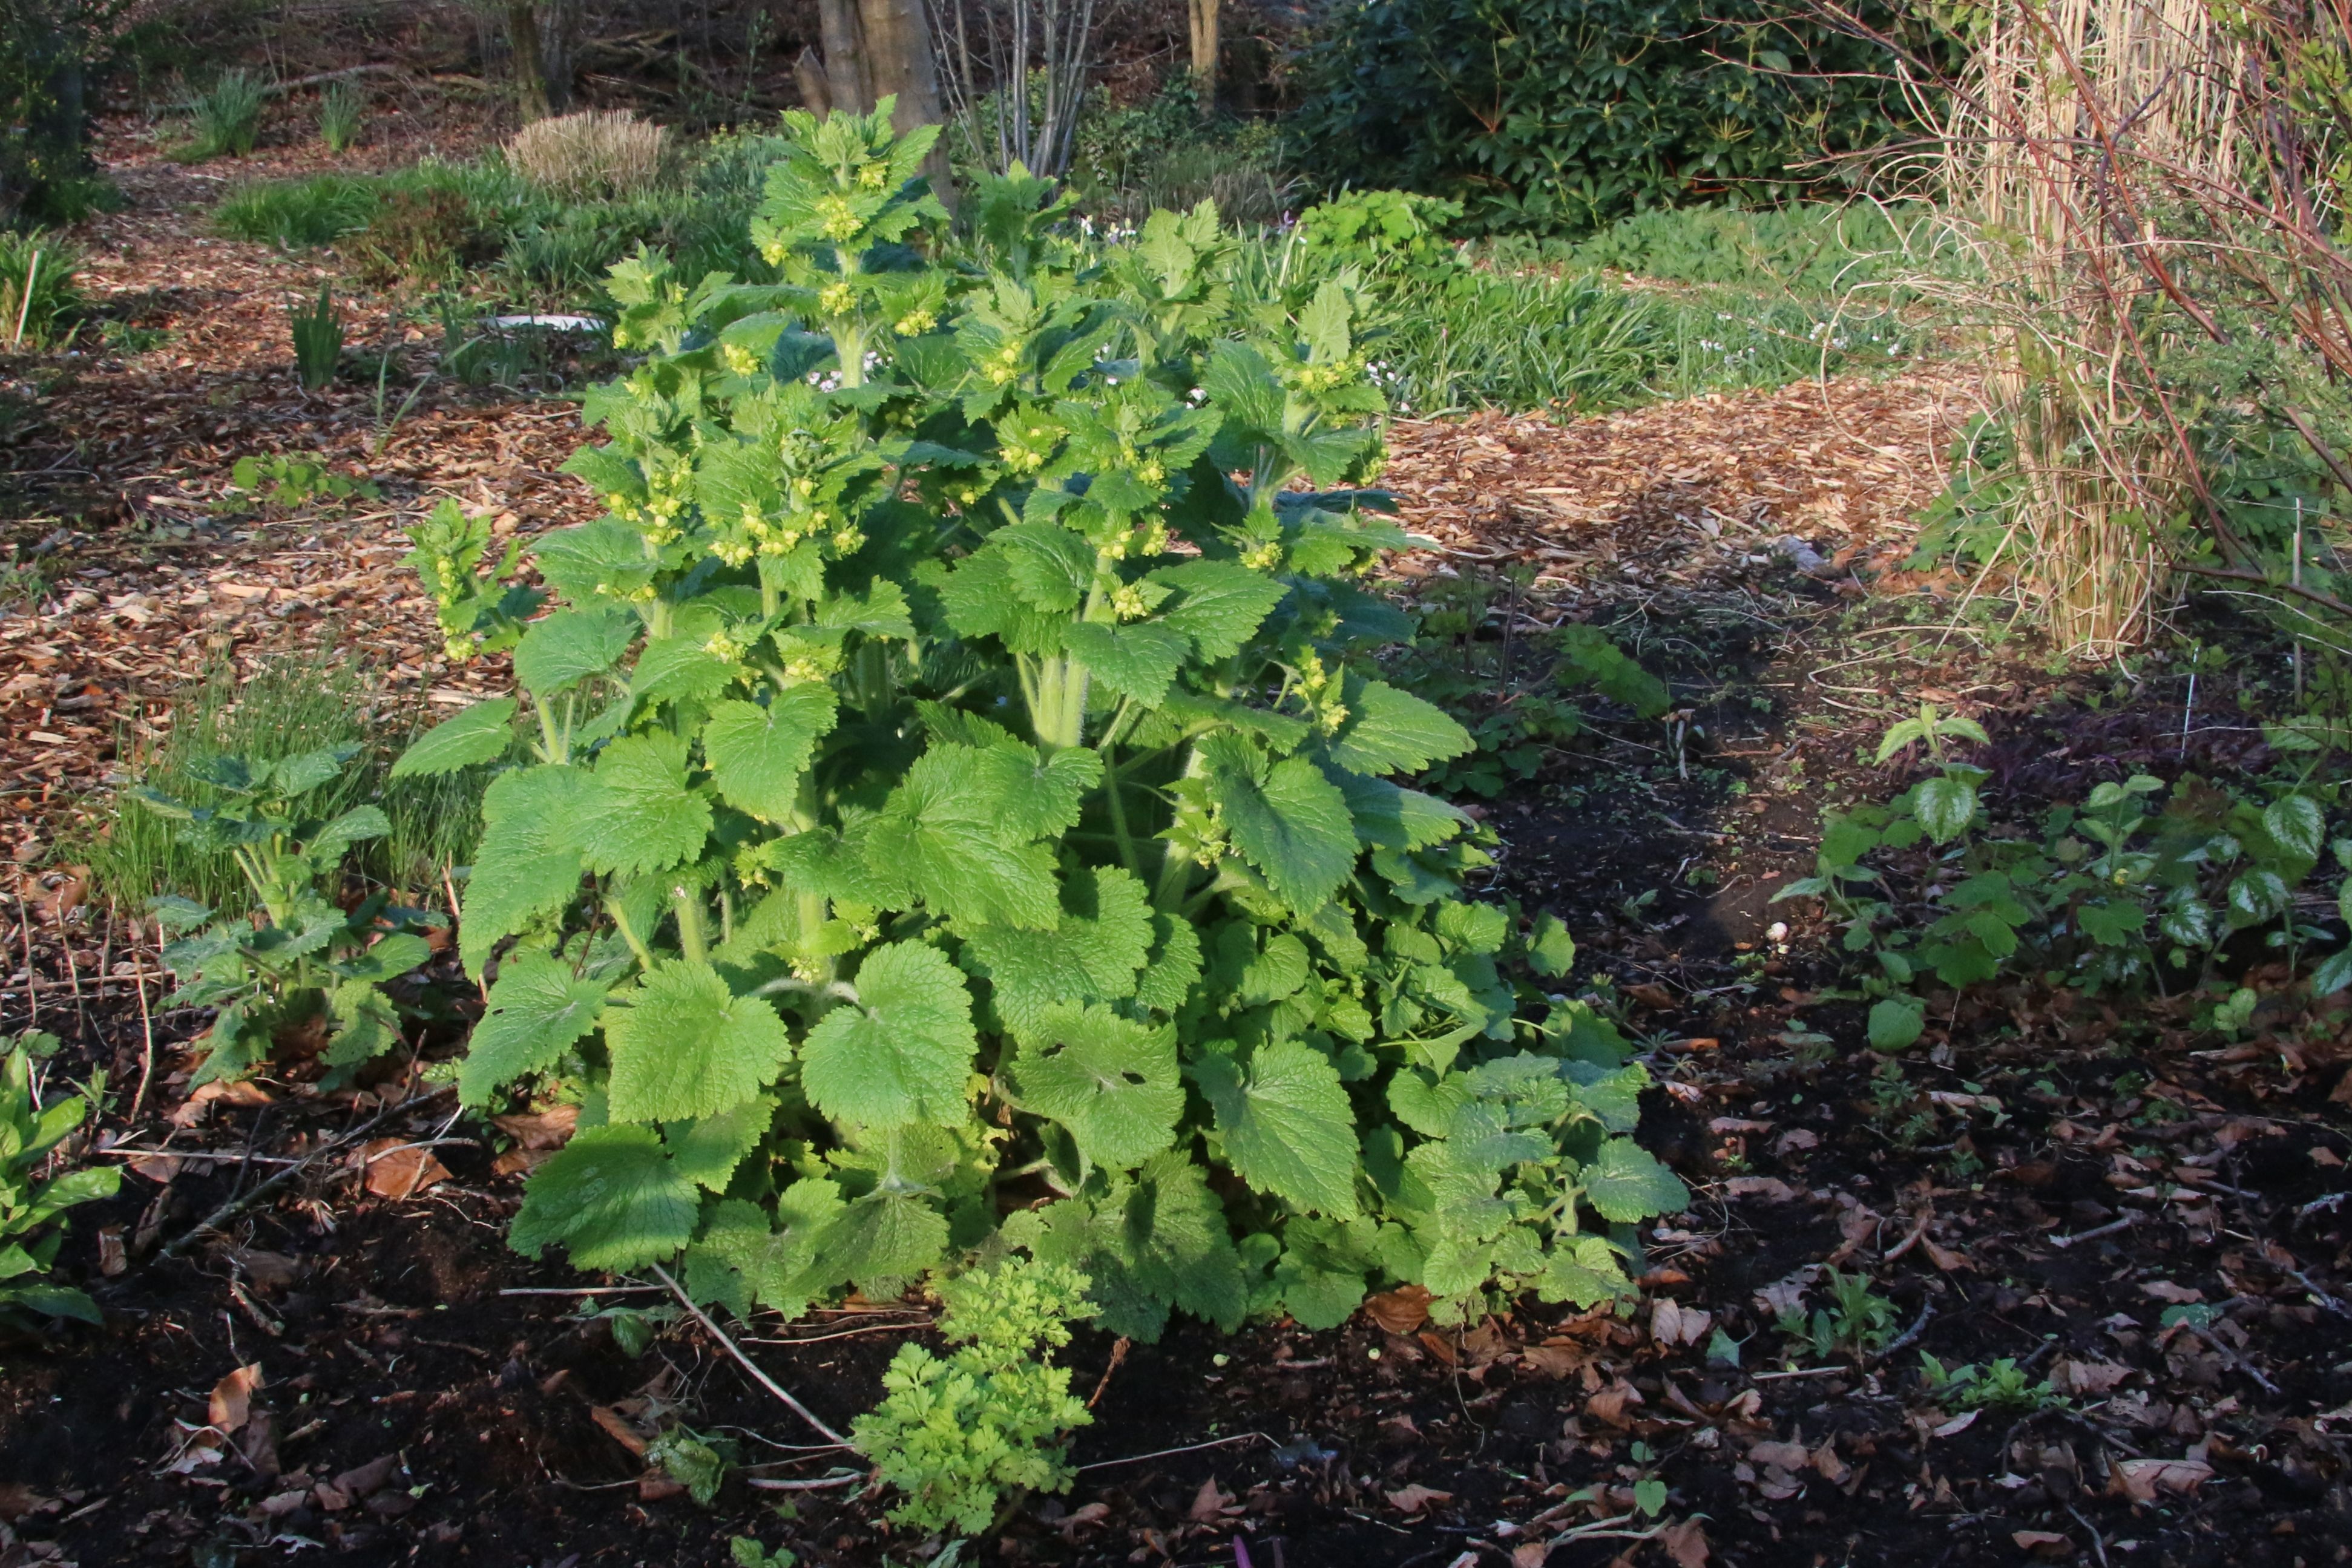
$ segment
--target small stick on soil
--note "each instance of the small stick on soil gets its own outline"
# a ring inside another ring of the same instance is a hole
[[[2092,1229],[2063,1237],[2053,1237],[2049,1239],[2052,1246],[2063,1249],[2080,1242],[2099,1238],[2128,1228],[2137,1223],[2139,1217],[2137,1211],[2131,1211],[2108,1223]]]
[[[387,1106],[364,1124],[320,1147],[242,1195],[228,1199],[184,1234],[159,1249],[158,1257],[176,1257],[203,1236],[216,1229],[224,1222],[280,1187],[303,1170],[328,1155],[346,1147],[396,1113],[415,1108],[419,1102],[411,1100]],[[434,1090],[421,1098],[428,1100],[454,1091],[455,1084]]]
[[[662,1292],[666,1288],[659,1285],[627,1284],[609,1287],[528,1287],[501,1289],[498,1293],[502,1297],[552,1296],[572,1297]]]
[[[1847,1372],[1852,1369],[1843,1366],[1832,1366],[1755,1373],[1751,1376],[1751,1381],[1780,1380],[1830,1375]]]
[[[826,1438],[845,1448],[849,1446],[846,1439],[814,1415],[764,1372],[728,1336],[659,1264],[651,1266],[651,1270],[679,1302],[753,1378]]]
[[[1882,1361],[1916,1342],[1935,1314],[1933,1301],[1923,1302],[1922,1312],[1908,1329],[1889,1343],[1872,1359]]]
[[[139,1048],[139,1092],[131,1096],[131,1127],[139,1124],[139,1112],[146,1103],[146,1088],[149,1080],[155,1076],[155,1019],[146,1009],[146,962],[139,950],[139,938],[131,938],[131,984],[139,988],[139,1033],[143,1042]]]
[[[801,1480],[745,1478],[745,1485],[761,1490],[801,1491],[832,1489],[854,1484],[866,1479],[865,1472],[853,1472],[820,1479]]]
[[[1092,1410],[1097,1406],[1107,1390],[1114,1375],[1122,1364],[1130,1347],[1130,1340],[1122,1334],[1113,1344],[1108,1362],[1097,1387],[1087,1403],[1087,1408]]]
[[[1077,1467],[1079,1472],[1095,1470],[1212,1448],[1248,1440],[1263,1440],[1274,1447],[1279,1447],[1273,1438],[1262,1433],[1250,1431],[1197,1444],[1134,1455]]]
[[[37,1026],[37,980],[34,971],[33,951],[30,937],[29,914],[24,896],[20,872],[15,893],[19,910],[19,926],[23,947],[27,983],[28,1028]]]

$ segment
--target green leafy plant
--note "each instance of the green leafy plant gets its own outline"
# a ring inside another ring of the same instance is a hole
[[[798,1559],[795,1553],[782,1546],[771,1550],[762,1547],[755,1538],[745,1536],[735,1536],[729,1539],[730,1559],[740,1568],[795,1568]]]
[[[1353,190],[1311,206],[1301,213],[1295,232],[1297,245],[1338,258],[1376,267],[1425,268],[1451,264],[1455,256],[1444,235],[1450,225],[1460,219],[1463,210],[1460,203],[1394,190]]]
[[[884,110],[797,116],[752,232],[782,284],[687,283],[651,256],[615,267],[616,340],[647,357],[586,403],[611,439],[571,460],[609,511],[536,542],[535,566],[562,607],[524,629],[512,653],[534,755],[494,779],[459,920],[463,962],[499,968],[460,1077],[469,1104],[553,1073],[582,1095],[580,1132],[533,1174],[511,1240],[604,1270],[684,1258],[698,1299],[796,1312],[845,1284],[890,1294],[997,1232],[1086,1277],[1107,1327],[1150,1338],[1173,1307],[1231,1326],[1255,1310],[1334,1324],[1379,1281],[1421,1281],[1447,1322],[1526,1290],[1589,1305],[1627,1291],[1625,1226],[1687,1201],[1682,1184],[1630,1138],[1646,1074],[1591,1009],[1506,980],[1507,964],[1561,974],[1565,935],[1528,953],[1509,912],[1461,895],[1488,841],[1462,810],[1395,783],[1469,746],[1457,723],[1349,661],[1410,632],[1407,619],[1353,579],[1402,535],[1356,485],[1379,455],[1349,296],[1335,283],[1276,323],[1233,304],[1214,212],[1154,215],[1140,246],[1103,266],[1063,237],[1043,181],[993,180],[970,195],[976,249],[940,262],[942,214],[916,176],[932,132],[897,138]],[[511,635],[516,614],[473,541],[421,551],[452,647]],[[520,697],[459,713],[403,758],[411,774],[485,763],[509,746]]]
[[[331,283],[322,282],[315,303],[307,308],[298,303],[289,305],[289,320],[298,375],[305,390],[316,392],[331,383],[338,371],[344,338],[342,316],[332,297]]]
[[[367,108],[366,94],[355,84],[347,80],[328,84],[320,99],[319,127],[320,138],[331,153],[341,155],[358,144],[363,130]]]
[[[281,453],[242,456],[232,466],[229,487],[232,495],[242,497],[246,502],[284,509],[297,508],[320,501],[342,502],[353,499],[381,499],[381,489],[371,481],[352,476],[331,468],[326,464]]]
[[[1070,1372],[1045,1358],[1069,1342],[1071,1322],[1092,1316],[1087,1277],[1069,1269],[1016,1257],[937,1282],[944,1306],[940,1332],[956,1348],[942,1359],[920,1344],[902,1344],[884,1375],[885,1398],[853,1426],[852,1442],[905,1497],[890,1517],[926,1531],[979,1533],[988,1528],[1007,1490],[1065,1491],[1074,1474],[1061,1457],[1063,1434],[1092,1422],[1084,1402],[1069,1393]]]
[[[2320,786],[2308,780],[2285,785],[2266,805],[2197,778],[2168,787],[2146,774],[2098,784],[2082,805],[2053,809],[2034,837],[1988,827],[1978,792],[1985,772],[1944,756],[1947,739],[1983,740],[1981,729],[1927,706],[1888,731],[1878,754],[1882,763],[1910,744],[1924,743],[1941,770],[1887,803],[1826,814],[1815,875],[1789,883],[1774,898],[1819,897],[1845,924],[1844,950],[1872,955],[1870,1040],[1878,1050],[1901,1051],[1923,1031],[1924,1008],[1906,988],[1926,976],[1957,990],[2012,968],[2038,971],[2095,994],[2210,980],[2221,946],[2234,933],[2271,925],[2264,941],[2291,959],[2329,935],[2298,917],[2295,892],[2328,857],[2352,868],[2352,841],[2328,841]],[[1924,897],[1899,897],[1866,857],[1927,845],[1943,847]],[[2352,944],[2313,967],[2311,988],[2323,996],[2352,986]],[[2352,925],[2352,899],[2339,890],[2340,914]],[[2227,1030],[2227,1003],[2212,1021]]]
[[[199,162],[225,155],[248,156],[255,149],[267,86],[258,76],[240,67],[224,71],[190,105],[192,138],[175,155],[188,162]]]
[[[158,898],[151,905],[166,928],[189,933],[164,948],[163,961],[182,981],[169,1005],[217,1009],[194,1082],[242,1077],[268,1061],[278,1045],[302,1042],[321,1052],[325,1066],[343,1075],[400,1040],[397,1009],[383,987],[425,963],[431,951],[416,928],[445,924],[436,913],[392,907],[388,894],[373,893],[347,910],[331,900],[349,848],[389,831],[383,810],[373,804],[353,806],[329,819],[306,812],[305,804],[335,782],[356,749],[342,747],[273,759],[215,755],[189,770],[210,787],[218,804],[194,805],[147,789],[137,796],[144,809],[177,824],[180,840],[194,852],[226,852],[242,873],[257,908],[218,912],[177,895]]]
[[[1934,1356],[1923,1351],[1920,1355],[1923,1380],[1930,1396],[1967,1409],[1996,1409],[2013,1412],[2027,1412],[2064,1407],[2069,1402],[2045,1379],[2038,1382],[2012,1358],[2000,1358],[1980,1368],[1969,1363],[1948,1369]]]
[[[1817,1355],[1824,1357],[1841,1352],[1859,1356],[1877,1350],[1892,1338],[1896,1320],[1894,1303],[1876,1293],[1868,1276],[1863,1272],[1844,1273],[1832,1267],[1824,1270],[1829,1291],[1829,1304],[1814,1309],[1809,1322],[1801,1312],[1784,1312],[1778,1325],[1783,1332],[1804,1341]]]
[[[47,1281],[64,1234],[53,1227],[58,1214],[78,1204],[111,1197],[119,1187],[121,1172],[113,1167],[92,1167],[37,1180],[36,1174],[56,1148],[82,1125],[89,1113],[89,1103],[79,1095],[41,1105],[35,1091],[34,1061],[54,1054],[60,1043],[52,1036],[29,1031],[0,1042],[0,1320],[24,1325],[44,1318],[68,1317],[95,1323],[101,1320],[98,1308],[84,1291]]]

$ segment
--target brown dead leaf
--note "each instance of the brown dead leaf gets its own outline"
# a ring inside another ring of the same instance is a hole
[[[1699,1309],[1685,1307],[1671,1298],[1661,1297],[1654,1302],[1651,1320],[1652,1337],[1658,1343],[1668,1346],[1696,1343],[1706,1337],[1712,1324],[1712,1314]]]
[[[564,1104],[536,1114],[510,1114],[491,1117],[492,1124],[525,1149],[551,1152],[563,1146],[576,1129],[579,1107]]]
[[[2096,1396],[2105,1395],[2131,1375],[2133,1369],[2126,1365],[2110,1361],[2062,1358],[2053,1364],[2051,1374],[2052,1386],[2058,1392],[2074,1396]]]
[[[1713,1134],[1727,1135],[1734,1134],[1759,1134],[1769,1132],[1774,1125],[1772,1122],[1718,1115],[1708,1122],[1708,1131]]]
[[[1946,1272],[1974,1269],[1974,1264],[1963,1255],[1927,1239],[1923,1234],[1920,1243],[1921,1248],[1937,1270]]]
[[[370,1140],[354,1157],[354,1163],[364,1170],[366,1189],[379,1197],[394,1199],[405,1199],[450,1177],[450,1172],[426,1149],[414,1146],[396,1137]]]
[[[1677,1568],[1706,1568],[1711,1550],[1700,1521],[1691,1518],[1665,1527],[1658,1537],[1659,1544]]]
[[[2200,1290],[2179,1285],[2169,1281],[2156,1280],[2143,1282],[2141,1288],[2144,1293],[2153,1299],[2169,1303],[2185,1304],[2202,1302],[2206,1298]]]
[[[1391,1333],[1409,1334],[1418,1330],[1427,1320],[1431,1292],[1419,1284],[1409,1284],[1367,1298],[1363,1311],[1378,1326]]]
[[[1759,1176],[1741,1176],[1729,1178],[1725,1185],[1726,1193],[1732,1197],[1759,1197],[1769,1202],[1793,1202],[1801,1196],[1796,1189],[1778,1177]]]
[[[2021,1530],[2011,1532],[2012,1541],[2022,1551],[2044,1556],[2057,1556],[2070,1554],[2073,1550],[2071,1540],[2063,1534],[2042,1531]]]
[[[1805,1151],[1818,1148],[1820,1141],[1818,1134],[1809,1129],[1790,1127],[1773,1142],[1775,1154],[1785,1155],[1793,1151]]]
[[[13,1523],[29,1514],[54,1505],[55,1500],[36,1492],[30,1488],[19,1482],[0,1483],[0,1522]]]
[[[161,1185],[169,1184],[179,1173],[184,1163],[179,1156],[169,1155],[146,1155],[134,1157],[126,1162],[128,1168],[135,1174]]]
[[[1748,1451],[1749,1460],[1757,1465],[1774,1466],[1791,1472],[1805,1468],[1811,1463],[1811,1454],[1800,1443],[1773,1440],[1768,1440],[1753,1445]]]
[[[1842,1485],[1851,1471],[1836,1452],[1834,1442],[1825,1438],[1821,1446],[1811,1452],[1810,1461],[1814,1470],[1832,1485]]]
[[[97,1232],[100,1274],[109,1277],[118,1277],[128,1270],[128,1261],[123,1239],[124,1227],[119,1225],[102,1228]]]
[[[1630,1427],[1632,1420],[1630,1410],[1645,1403],[1643,1396],[1631,1383],[1620,1378],[1588,1396],[1584,1407],[1586,1413],[1609,1425],[1620,1427]]]
[[[264,1385],[263,1369],[258,1363],[238,1367],[221,1379],[211,1391],[208,1403],[208,1425],[224,1437],[232,1437],[246,1425],[250,1416],[252,1395]]]
[[[1402,1489],[1387,1491],[1385,1495],[1390,1503],[1402,1512],[1411,1515],[1419,1513],[1425,1507],[1448,1503],[1453,1500],[1453,1493],[1429,1488],[1413,1482]]]
[[[642,1457],[646,1452],[649,1443],[629,1422],[610,1406],[596,1405],[590,1407],[590,1414],[593,1421],[634,1455]]]
[[[1530,1346],[1521,1353],[1522,1363],[1557,1379],[1567,1377],[1593,1360],[1593,1352],[1586,1347],[1576,1345],[1546,1345]]]
[[[1514,1568],[1543,1568],[1550,1552],[1550,1543],[1547,1542],[1526,1542],[1513,1548],[1510,1560]]]
[[[232,1082],[215,1080],[199,1086],[167,1119],[174,1125],[184,1129],[195,1126],[205,1119],[211,1104],[216,1102],[226,1102],[232,1105],[257,1106],[271,1103],[272,1096],[258,1084],[243,1081]]]
[[[2187,1458],[2142,1458],[2114,1462],[2114,1473],[2126,1494],[2139,1502],[2153,1502],[2159,1491],[2192,1493],[2214,1474],[2213,1467],[2204,1461]]]
[[[1055,1521],[1055,1527],[1061,1531],[1066,1539],[1074,1539],[1077,1531],[1084,1527],[1095,1524],[1108,1517],[1110,1510],[1107,1504],[1097,1501],[1086,1504]]]
[[[392,1482],[400,1467],[399,1455],[386,1454],[340,1473],[331,1479],[331,1486],[347,1498],[357,1499],[371,1495]]]
[[[1223,1492],[1213,1475],[1202,1483],[1188,1510],[1188,1519],[1196,1523],[1213,1524],[1221,1521],[1234,1500],[1233,1495]]]
[[[1416,1336],[1418,1342],[1447,1366],[1456,1365],[1459,1362],[1459,1354],[1450,1339],[1433,1330],[1424,1330]]]
[[[660,1469],[650,1469],[638,1478],[636,1496],[641,1502],[660,1501],[684,1494],[688,1490],[685,1484],[677,1480]]]

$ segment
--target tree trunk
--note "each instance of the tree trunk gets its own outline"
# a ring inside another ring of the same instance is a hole
[[[581,10],[580,0],[537,0],[538,24],[538,59],[548,111],[558,116],[569,111],[575,72],[575,63]]]
[[[1220,46],[1220,20],[1221,0],[1188,0],[1191,69],[1198,93],[1200,110],[1205,119],[1215,110]]]
[[[829,109],[862,114],[871,110],[876,100],[866,33],[857,0],[819,0],[819,16]]]
[[[824,61],[814,47],[805,47],[793,64],[793,74],[805,109],[821,120],[830,113],[833,106]]]
[[[551,113],[540,53],[541,30],[537,6],[532,0],[509,0],[507,8],[508,33],[512,55],[519,111],[525,123],[546,118]]]
[[[937,64],[924,0],[859,0],[873,99],[896,95],[893,125],[902,134],[922,125],[943,125],[944,120]],[[941,136],[925,163],[923,172],[942,203],[953,210],[955,198],[946,137]]]

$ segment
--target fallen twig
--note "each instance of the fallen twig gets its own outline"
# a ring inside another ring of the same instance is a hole
[[[159,1249],[159,1257],[175,1257],[202,1237],[216,1229],[220,1224],[288,1183],[290,1179],[325,1156],[344,1148],[397,1113],[414,1109],[422,1103],[455,1092],[455,1084],[433,1090],[422,1096],[388,1106],[362,1125],[344,1134],[241,1195],[231,1197],[185,1232]]]
[[[1264,1440],[1273,1447],[1281,1447],[1271,1437],[1259,1432],[1250,1431],[1197,1444],[1159,1450],[1092,1463],[1076,1468],[1079,1473],[1202,1450],[1249,1440]]]
[[[758,1366],[749,1356],[691,1298],[666,1270],[657,1264],[650,1266],[651,1270],[696,1320],[714,1337],[720,1345],[761,1385],[829,1440],[848,1448],[848,1440],[822,1420]]]
[[[2138,1222],[2140,1217],[2137,1211],[2127,1211],[2116,1219],[2089,1230],[2075,1233],[2070,1236],[2048,1238],[2052,1246],[2063,1249],[2084,1241],[2096,1239],[2128,1228]]]
[[[866,1472],[847,1472],[814,1479],[780,1479],[753,1477],[744,1477],[744,1484],[755,1490],[784,1491],[801,1491],[833,1489],[854,1484],[866,1479]]]

